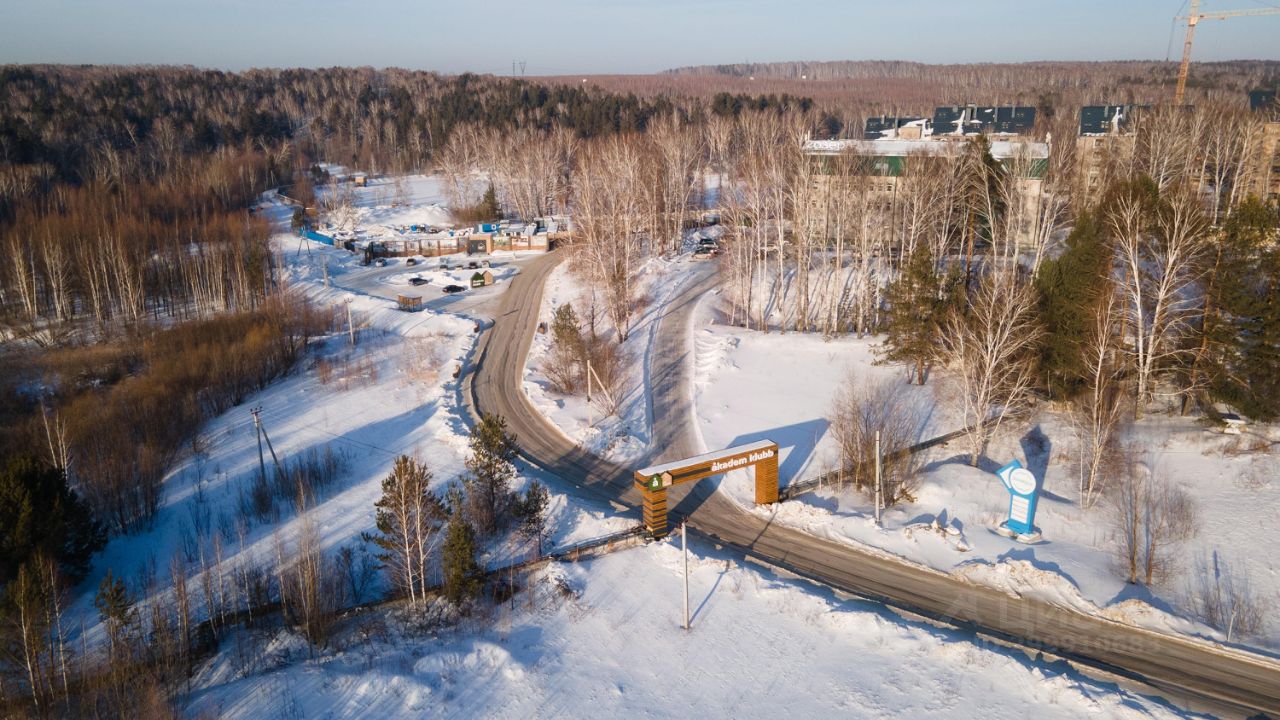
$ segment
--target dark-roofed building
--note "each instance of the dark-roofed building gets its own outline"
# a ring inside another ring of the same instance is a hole
[[[1079,119],[1079,134],[1083,136],[1108,134],[1120,132],[1127,128],[1130,118],[1130,106],[1122,105],[1100,105],[1081,107]]]
[[[1006,106],[996,108],[994,131],[997,134],[1028,134],[1033,130],[1036,118],[1036,108],[1027,106]]]
[[[963,126],[967,108],[960,106],[953,106],[949,107],[939,107],[935,108],[932,124],[934,133],[941,135],[954,134]]]
[[[1022,135],[1029,134],[1033,131],[1036,118],[1036,108],[1028,106],[945,106],[935,108],[932,124],[934,135],[962,135],[995,134]]]
[[[864,139],[872,140],[898,137],[899,129],[909,125],[924,125],[925,118],[918,117],[899,117],[879,116],[867,118],[864,133]],[[915,137],[924,134],[922,127]]]

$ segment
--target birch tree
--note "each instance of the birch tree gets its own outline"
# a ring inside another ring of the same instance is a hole
[[[429,469],[416,459],[403,455],[396,458],[393,468],[382,483],[382,496],[375,504],[377,533],[369,537],[382,551],[378,557],[389,571],[394,583],[409,599],[411,604],[417,605],[425,599],[425,591],[429,584],[428,575],[436,545],[439,527],[447,518],[445,507],[429,488],[432,476]]]
[[[1199,308],[1195,285],[1200,276],[1199,261],[1206,247],[1204,217],[1195,199],[1183,193],[1176,194],[1167,201],[1161,201],[1150,180],[1137,180],[1122,186],[1115,195],[1105,217],[1111,233],[1123,275],[1121,290],[1124,298],[1127,332],[1131,338],[1130,354],[1136,383],[1135,418],[1141,418],[1153,395],[1156,374],[1171,365],[1188,352],[1182,341],[1190,330]]]
[[[955,313],[942,337],[943,356],[957,374],[969,447],[969,463],[976,467],[990,439],[998,430],[1004,419],[1024,409],[1030,399],[1033,386],[1034,350],[1041,333],[1034,312],[1034,295],[1010,273],[992,273],[982,279],[968,304],[968,313]]]

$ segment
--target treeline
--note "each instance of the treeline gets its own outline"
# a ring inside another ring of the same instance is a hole
[[[683,67],[665,71],[672,75],[711,75],[798,80],[879,79],[932,80],[978,90],[1016,92],[1041,87],[1062,89],[1107,84],[1169,86],[1176,82],[1179,63],[1152,61],[1080,61],[1008,63],[932,64],[904,61],[843,61],[747,63]],[[1231,61],[1195,63],[1193,75],[1199,77],[1200,87],[1243,92],[1260,85],[1270,86],[1280,79],[1280,62],[1263,60],[1236,60]]]
[[[161,163],[183,155],[203,155],[225,147],[277,148],[288,141],[303,144],[310,156],[376,170],[420,167],[446,141],[454,125],[466,122],[502,129],[568,127],[583,137],[644,128],[649,116],[670,112],[671,102],[662,98],[645,100],[577,86],[553,85],[472,75],[444,76],[420,71],[337,68],[318,70],[254,70],[238,73],[171,67],[0,66],[0,83],[7,91],[0,100],[0,161],[7,165],[7,185],[56,180],[79,182],[89,179],[107,155],[136,152]]]
[[[117,167],[109,174],[80,185],[59,184],[46,195],[23,204],[9,223],[0,224],[0,250],[4,258],[0,299],[0,314],[12,333],[49,345],[86,320],[100,332],[118,324],[134,324],[162,317],[180,319],[231,310],[250,310],[263,300],[271,282],[272,258],[267,244],[268,226],[242,209],[279,173],[261,153],[224,150],[205,158],[178,158],[161,183],[139,182],[138,173]]]

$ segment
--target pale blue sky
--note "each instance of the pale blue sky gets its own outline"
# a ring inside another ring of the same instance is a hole
[[[1038,60],[1164,59],[1169,44],[1171,19],[1181,8],[1180,0],[523,0],[0,0],[0,62],[189,64],[227,69],[347,65],[395,66],[443,71],[510,73],[512,60],[525,60],[527,74],[650,72],[682,65],[785,60],[896,59],[930,62],[996,62]],[[1249,58],[1280,59],[1280,15],[1202,23],[1194,52],[1197,60]],[[1280,7],[1280,0],[1205,0],[1205,9]],[[1180,28],[1171,53],[1180,55]]]

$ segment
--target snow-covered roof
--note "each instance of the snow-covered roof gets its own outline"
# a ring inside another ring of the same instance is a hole
[[[851,154],[887,157],[906,157],[912,155],[931,155],[945,157],[959,155],[963,150],[964,144],[956,141],[933,139],[907,140],[897,139],[864,140],[849,139],[845,140],[809,140],[804,143],[803,150],[808,155],[830,155]],[[1008,140],[991,140],[991,156],[998,160],[1024,156],[1029,159],[1047,159],[1049,155],[1048,143]]]
[[[659,475],[664,472],[699,464],[707,463],[752,452],[774,447],[775,443],[769,440],[762,440],[754,442],[704,454],[690,458],[647,467],[636,472],[640,475],[647,476]]]

